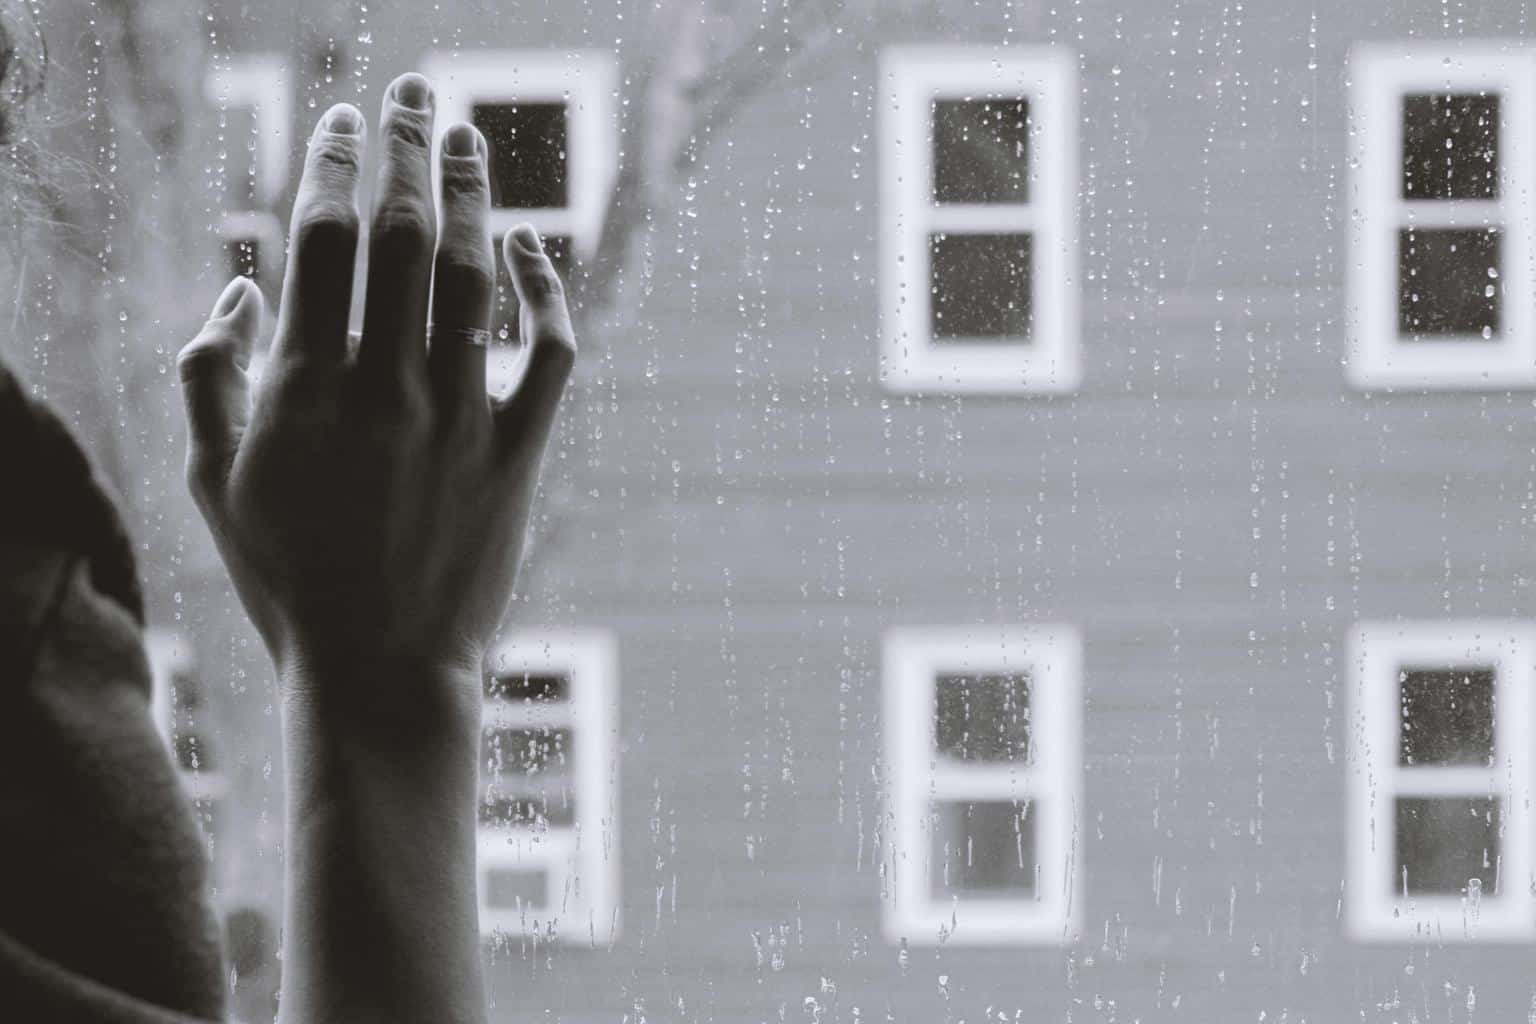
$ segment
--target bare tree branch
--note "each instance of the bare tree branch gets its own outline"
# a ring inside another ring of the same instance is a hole
[[[620,164],[595,255],[576,273],[572,290],[583,315],[614,309],[625,269],[631,264],[641,230],[674,204],[679,184],[705,144],[749,102],[813,62],[835,43],[848,9],[843,0],[787,0],[777,20],[750,21],[712,11],[707,0],[670,0],[654,9],[654,22],[648,37],[662,41],[657,48],[638,55],[626,72],[623,84],[627,94],[638,99],[626,110]]]

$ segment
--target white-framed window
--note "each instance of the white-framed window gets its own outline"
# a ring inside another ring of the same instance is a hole
[[[1536,671],[1536,625],[1503,620],[1362,622],[1351,633],[1349,657],[1353,672],[1349,775],[1347,920],[1352,937],[1366,941],[1527,941],[1536,937],[1536,897],[1533,893],[1530,727]]]
[[[228,789],[213,731],[214,724],[204,681],[199,674],[193,649],[179,632],[155,627],[146,632],[146,649],[151,675],[151,710],[157,728],[165,739],[187,791],[205,822]]]
[[[884,645],[884,719],[890,841],[884,924],[887,937],[895,943],[988,945],[1069,943],[1077,937],[1082,873],[1081,642],[1076,629],[1063,625],[896,628],[886,634]]]
[[[224,209],[219,230],[229,277],[240,273],[264,284],[273,281],[282,259],[283,235],[276,211],[288,184],[293,109],[289,74],[281,55],[274,53],[240,54],[212,64],[205,75],[205,99],[219,111],[221,136],[220,161],[224,174]]]
[[[1074,392],[1080,381],[1076,219],[1077,163],[1077,71],[1072,53],[1058,47],[900,46],[885,49],[880,62],[877,104],[879,108],[882,342],[882,381],[895,392],[1024,394]]]
[[[617,652],[612,636],[599,630],[528,630],[508,635],[488,659],[482,727],[482,783],[477,868],[481,927],[484,932],[555,938],[571,944],[608,944],[618,931]]]
[[[1536,329],[1530,297],[1536,290],[1532,184],[1536,179],[1536,49],[1506,44],[1484,47],[1436,43],[1359,45],[1351,56],[1351,224],[1348,372],[1354,386],[1364,389],[1496,389],[1536,386]]]
[[[472,122],[488,142],[492,198],[491,229],[499,251],[501,238],[520,222],[529,222],[538,230],[557,269],[566,273],[574,260],[589,260],[597,250],[618,167],[618,60],[611,50],[468,50],[427,54],[421,70],[435,86],[437,140],[454,122]],[[487,367],[491,391],[505,390],[516,377],[518,351],[515,345],[493,345]],[[502,266],[495,327],[507,341],[515,340],[517,328],[516,299]]]

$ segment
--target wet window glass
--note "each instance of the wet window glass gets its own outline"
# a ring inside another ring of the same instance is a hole
[[[1399,798],[1396,802],[1396,856],[1402,888],[1406,895],[1464,895],[1470,891],[1495,893],[1499,863],[1500,808],[1498,800],[1491,798]]]
[[[1501,264],[1500,231],[1433,228],[1403,229],[1399,235],[1399,332],[1403,337],[1416,340],[1458,338],[1481,341],[1500,334],[1502,290],[1498,286]]]
[[[1028,805],[1009,801],[963,802],[956,801],[937,803],[934,814],[936,847],[932,861],[932,887],[936,898],[999,897],[1015,898],[1033,897],[1035,882],[1035,851],[1034,824],[1028,813]]]
[[[1027,202],[1029,198],[1029,108],[1027,97],[1013,100],[938,100],[933,103],[933,193],[936,203],[961,203]]]
[[[1401,674],[1401,708],[1400,763],[1406,765],[1491,764],[1494,758],[1495,672],[1487,667],[1463,668],[1405,668]]]
[[[942,675],[935,682],[936,747],[940,755],[962,761],[1025,761],[1029,752],[1029,701],[1027,677],[1019,675]]]
[[[931,237],[932,285],[932,333],[936,342],[957,339],[984,339],[1015,342],[1027,341],[1031,334],[1031,238],[1028,234],[938,233]]]
[[[1498,95],[1414,95],[1403,97],[1403,198],[1408,199],[1446,200],[1453,199],[1494,199],[1499,192],[1499,137],[1500,99]]]
[[[566,104],[525,102],[521,103],[477,103],[472,106],[471,123],[480,130],[488,145],[493,206],[504,209],[523,208],[561,207],[567,204],[567,161]]]
[[[149,714],[199,815],[217,909],[232,940],[231,1019],[269,1022],[282,959],[284,695],[185,482],[187,438],[176,358],[233,274],[256,278],[268,305],[250,371],[265,380],[289,252],[289,223],[316,119],[343,99],[364,112],[369,141],[358,198],[366,237],[378,179],[381,93],[412,68],[433,80],[435,147],[455,121],[476,125],[488,144],[493,242],[531,223],[564,282],[579,352],[542,464],[520,570],[477,694],[476,878],[492,1021],[719,1022],[1505,1022],[1529,1018],[1536,933],[1536,431],[1536,55],[1530,9],[1510,0],[1376,2],[747,0],[134,3],[36,0],[0,6],[24,60],[47,38],[47,82],[0,161],[8,244],[0,247],[1,357],[78,434],[123,511],[151,635]],[[498,254],[486,390],[511,389],[529,352],[510,275]],[[366,244],[355,267],[350,329],[363,325]]]

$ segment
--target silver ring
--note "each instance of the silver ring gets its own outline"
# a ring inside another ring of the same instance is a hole
[[[492,332],[488,329],[469,327],[455,327],[441,328],[435,325],[428,325],[427,336],[429,340],[441,336],[452,336],[464,343],[473,347],[484,349],[489,347],[493,338]]]

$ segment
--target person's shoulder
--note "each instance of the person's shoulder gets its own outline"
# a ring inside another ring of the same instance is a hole
[[[217,1018],[191,1016],[151,1004],[74,972],[35,953],[0,930],[0,1005],[5,1006],[6,1020],[43,1022],[66,1021],[81,1024],[220,1024]]]
[[[143,622],[143,601],[129,539],[108,486],[67,425],[48,404],[32,395],[23,380],[0,358],[0,491],[9,497],[0,504],[0,546],[86,557],[94,586],[139,622]]]

